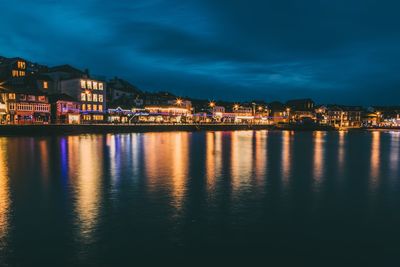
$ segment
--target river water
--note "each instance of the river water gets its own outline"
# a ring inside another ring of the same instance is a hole
[[[400,131],[353,132],[233,131],[229,132],[176,132],[109,135],[56,136],[40,137],[0,137],[0,266],[137,266],[185,264],[189,266],[197,264],[204,266],[213,263],[242,263],[246,266],[271,263],[275,266],[320,263],[320,266],[376,263],[380,265],[392,263],[400,254]]]

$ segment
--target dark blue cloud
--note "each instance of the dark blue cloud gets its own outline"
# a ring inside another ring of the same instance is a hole
[[[20,56],[49,65],[68,63],[83,68],[90,68],[92,73],[124,77],[145,90],[169,90],[181,95],[218,99],[244,99],[285,100],[290,98],[310,96],[321,102],[338,102],[358,104],[397,104],[400,97],[400,80],[397,73],[400,63],[400,21],[397,14],[400,4],[396,1],[359,0],[347,1],[308,0],[242,1],[235,0],[227,1],[203,0],[194,1],[170,0],[126,1],[122,0],[106,1],[93,0],[81,1],[23,0],[15,2],[0,0],[0,33],[0,52],[6,56]]]

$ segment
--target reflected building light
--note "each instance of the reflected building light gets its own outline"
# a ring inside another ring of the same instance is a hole
[[[139,143],[140,139],[140,135],[136,133],[133,133],[130,135],[131,149],[130,153],[132,157],[133,175],[132,177],[137,177],[139,169],[139,160],[141,155],[140,150]]]
[[[49,145],[47,140],[42,140],[40,141],[39,142],[40,160],[42,176],[43,180],[44,178],[44,183],[47,187],[48,184],[49,174],[49,165],[48,149],[48,145]]]
[[[77,223],[80,230],[80,237],[86,242],[92,242],[93,233],[97,225],[100,207],[101,185],[101,164],[103,160],[101,157],[103,154],[101,141],[96,141],[84,136],[77,139],[71,139],[73,150],[78,151],[78,153],[74,153],[73,160],[77,166],[77,170],[76,175],[73,179],[73,186],[75,187],[76,197],[76,210],[78,217]]]
[[[117,152],[117,146],[118,146],[117,142],[116,135],[112,135],[109,137],[107,136],[106,140],[109,151],[110,158],[109,158],[112,186],[115,186],[115,184],[118,179],[118,173],[120,166],[120,158],[119,160],[120,153]]]
[[[391,138],[390,153],[390,168],[393,174],[393,177],[397,178],[398,177],[399,177],[398,169],[399,163],[399,158],[400,138],[400,132],[391,132],[390,134]]]
[[[288,183],[291,171],[291,161],[292,157],[291,152],[291,132],[289,131],[283,131],[282,134],[282,156],[281,160],[282,176],[282,180],[285,185]]]
[[[266,176],[267,160],[267,131],[256,131],[255,134],[255,171],[257,183],[259,185],[261,185]]]
[[[371,150],[370,167],[371,167],[370,172],[371,179],[370,184],[372,187],[376,187],[378,182],[379,177],[380,161],[380,138],[381,133],[378,131],[373,131],[372,134]]]
[[[9,183],[9,175],[7,155],[7,138],[0,138],[0,253],[1,251],[1,247],[6,243],[5,239],[8,237],[10,208],[11,206]]]
[[[188,160],[189,156],[188,151],[188,133],[184,132],[179,132],[177,133],[173,133],[174,137],[174,142],[171,144],[174,150],[172,160],[172,165],[173,193],[175,208],[179,209],[182,207],[183,199],[186,189],[186,181],[188,173]]]
[[[216,179],[220,176],[221,172],[222,162],[222,132],[206,132],[206,171],[207,185],[209,191],[214,189],[216,185]]]
[[[215,133],[213,132],[207,132],[206,135],[206,171],[207,183],[208,187],[213,188],[214,188],[215,184],[215,177],[216,173],[215,168],[215,142],[214,137],[215,139]]]
[[[344,168],[345,149],[345,142],[346,132],[344,131],[339,131],[339,135],[338,152],[338,168],[339,172],[342,172]]]
[[[250,131],[233,131],[231,134],[231,166],[232,182],[232,186],[233,190],[239,190],[243,187],[246,187],[250,185],[251,177],[252,177],[253,155],[252,151],[253,133]]]
[[[186,182],[188,171],[189,147],[189,133],[183,132],[171,132],[169,133],[147,133],[144,135],[144,141],[143,146],[146,148],[144,157],[147,186],[150,193],[157,193],[157,190],[163,190],[167,189],[171,192],[172,204],[177,211],[181,208],[186,189]]]
[[[64,186],[66,186],[68,181],[68,158],[67,141],[65,137],[62,137],[60,140],[60,151],[61,167],[62,181]]]
[[[314,135],[314,151],[313,156],[314,154],[313,163],[313,173],[314,179],[319,185],[321,182],[321,180],[324,174],[324,155],[325,149],[324,145],[325,141],[325,134],[324,132],[316,131]]]

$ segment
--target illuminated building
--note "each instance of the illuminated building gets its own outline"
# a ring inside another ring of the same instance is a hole
[[[4,94],[7,98],[6,102],[7,106],[7,114],[5,123],[18,124],[46,124],[50,122],[50,106],[47,95],[33,90],[22,90],[20,91],[15,91],[8,93]]]
[[[82,122],[85,123],[99,122],[103,122],[105,118],[104,116],[106,107],[106,101],[105,96],[106,88],[106,84],[102,81],[90,79],[76,78],[78,79],[62,80],[60,83],[60,90],[62,94],[65,94],[77,99],[81,105]]]
[[[348,127],[353,127],[357,128],[362,126],[362,114],[363,110],[362,107],[356,106],[345,106],[333,105],[329,105],[328,104],[326,113],[327,111],[328,124],[337,128]]]
[[[49,98],[51,104],[51,108],[52,121],[53,123],[70,124],[80,124],[81,120],[80,115],[80,108],[81,108],[80,104],[77,100],[70,96],[63,94],[58,94],[56,95],[50,95]]]

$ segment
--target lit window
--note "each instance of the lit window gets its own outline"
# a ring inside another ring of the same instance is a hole
[[[12,70],[12,77],[19,77],[19,73],[18,70]]]
[[[24,75],[25,77],[25,71],[19,71],[19,76],[23,77]]]
[[[98,95],[97,94],[93,94],[93,102],[97,102],[98,100]]]
[[[103,102],[103,95],[98,95],[98,102]]]
[[[25,69],[26,67],[26,63],[22,61],[18,61],[18,63],[17,64],[19,69]]]
[[[46,81],[43,82],[43,87],[44,89],[48,89],[48,82]]]
[[[86,111],[86,104],[83,104],[82,106],[82,110],[85,111]]]
[[[92,95],[91,94],[87,94],[87,101],[92,101]]]
[[[81,101],[86,101],[86,94],[85,93],[81,93]]]
[[[91,81],[87,81],[87,87],[88,89],[92,89],[92,82]]]
[[[98,86],[99,90],[103,90],[103,83],[99,83]]]
[[[91,104],[88,104],[87,106],[87,110],[90,111],[92,110],[92,108]]]
[[[99,105],[98,108],[99,111],[103,111],[103,106],[101,105]]]
[[[93,89],[97,90],[98,88],[98,83],[94,81],[93,82]]]
[[[82,89],[86,89],[86,81],[85,80],[81,80],[80,83],[81,83],[81,87]]]
[[[93,105],[93,111],[97,111],[97,105]]]
[[[15,100],[16,98],[15,94],[13,93],[9,93],[9,99]]]

